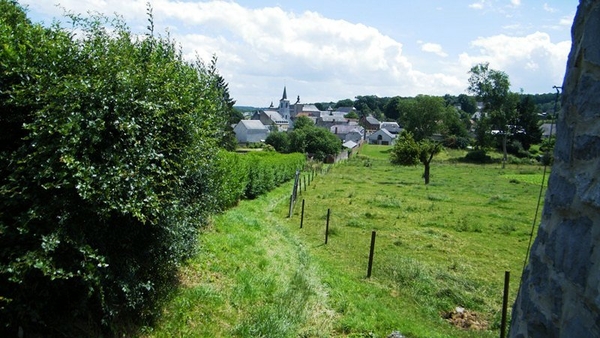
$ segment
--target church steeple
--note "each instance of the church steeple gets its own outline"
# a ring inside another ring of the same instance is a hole
[[[288,99],[287,98],[286,86],[284,86],[283,95],[281,100],[280,101],[278,111],[282,117],[284,117],[287,121],[290,117],[290,103]]]
[[[282,100],[287,100],[286,86],[284,86],[283,95],[281,100],[284,101]]]

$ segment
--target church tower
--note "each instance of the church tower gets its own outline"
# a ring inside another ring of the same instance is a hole
[[[280,101],[278,110],[279,114],[287,120],[289,121],[290,119],[290,103],[288,99],[287,98],[286,88],[284,85],[283,95],[281,100]]]

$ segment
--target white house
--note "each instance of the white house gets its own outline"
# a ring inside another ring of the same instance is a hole
[[[252,143],[261,142],[265,140],[270,130],[259,120],[241,120],[234,128],[234,132],[239,143]]]
[[[286,131],[289,127],[289,121],[282,116],[278,111],[274,110],[257,110],[254,114],[250,120],[258,120],[264,125],[268,127],[276,126],[278,131]]]
[[[369,144],[388,145],[389,145],[393,144],[397,135],[392,134],[388,130],[384,129],[380,129],[368,136]]]

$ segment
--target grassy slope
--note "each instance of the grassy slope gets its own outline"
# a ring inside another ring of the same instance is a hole
[[[326,175],[317,177],[301,196],[306,202],[304,228],[299,230],[300,204],[296,207],[292,219],[287,218],[290,183],[255,201],[244,201],[236,208],[215,218],[214,225],[200,236],[202,252],[181,269],[182,286],[164,310],[165,316],[154,329],[148,329],[146,335],[159,337],[182,336],[215,337],[219,336],[270,337],[386,336],[395,329],[410,337],[490,337],[498,335],[504,271],[512,271],[511,303],[515,297],[539,188],[532,183],[541,181],[541,167],[509,166],[505,171],[494,165],[483,166],[459,164],[452,160],[454,153],[441,154],[432,168],[432,183],[426,187],[421,180],[422,167],[393,167],[388,164],[386,147],[366,146],[358,158],[336,166]],[[490,329],[483,331],[460,330],[448,325],[439,314],[459,305],[473,311],[489,323]],[[372,230],[378,231],[372,279],[365,279]],[[331,209],[329,242],[324,246],[324,232],[327,209]]]

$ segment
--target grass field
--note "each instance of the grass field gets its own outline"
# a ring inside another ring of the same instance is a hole
[[[529,165],[511,166],[462,164],[457,159],[465,154],[446,151],[433,160],[431,184],[424,186],[421,167],[399,167],[390,165],[388,159],[389,146],[365,146],[355,158],[334,166],[325,174],[317,176],[300,196],[292,217],[287,219],[291,182],[254,201],[242,201],[239,206],[215,218],[212,226],[199,236],[201,252],[180,269],[181,285],[163,311],[164,315],[154,327],[143,328],[142,336],[167,337],[384,337],[397,330],[407,337],[498,337],[500,325],[504,272],[511,271],[510,304],[514,302],[534,216],[543,172],[543,167]],[[444,314],[460,306],[470,313],[478,329],[458,329],[444,318]],[[366,276],[372,230],[377,232],[371,279]],[[302,198],[306,201],[303,228],[299,228]],[[327,209],[330,213],[328,243],[324,244]]]

